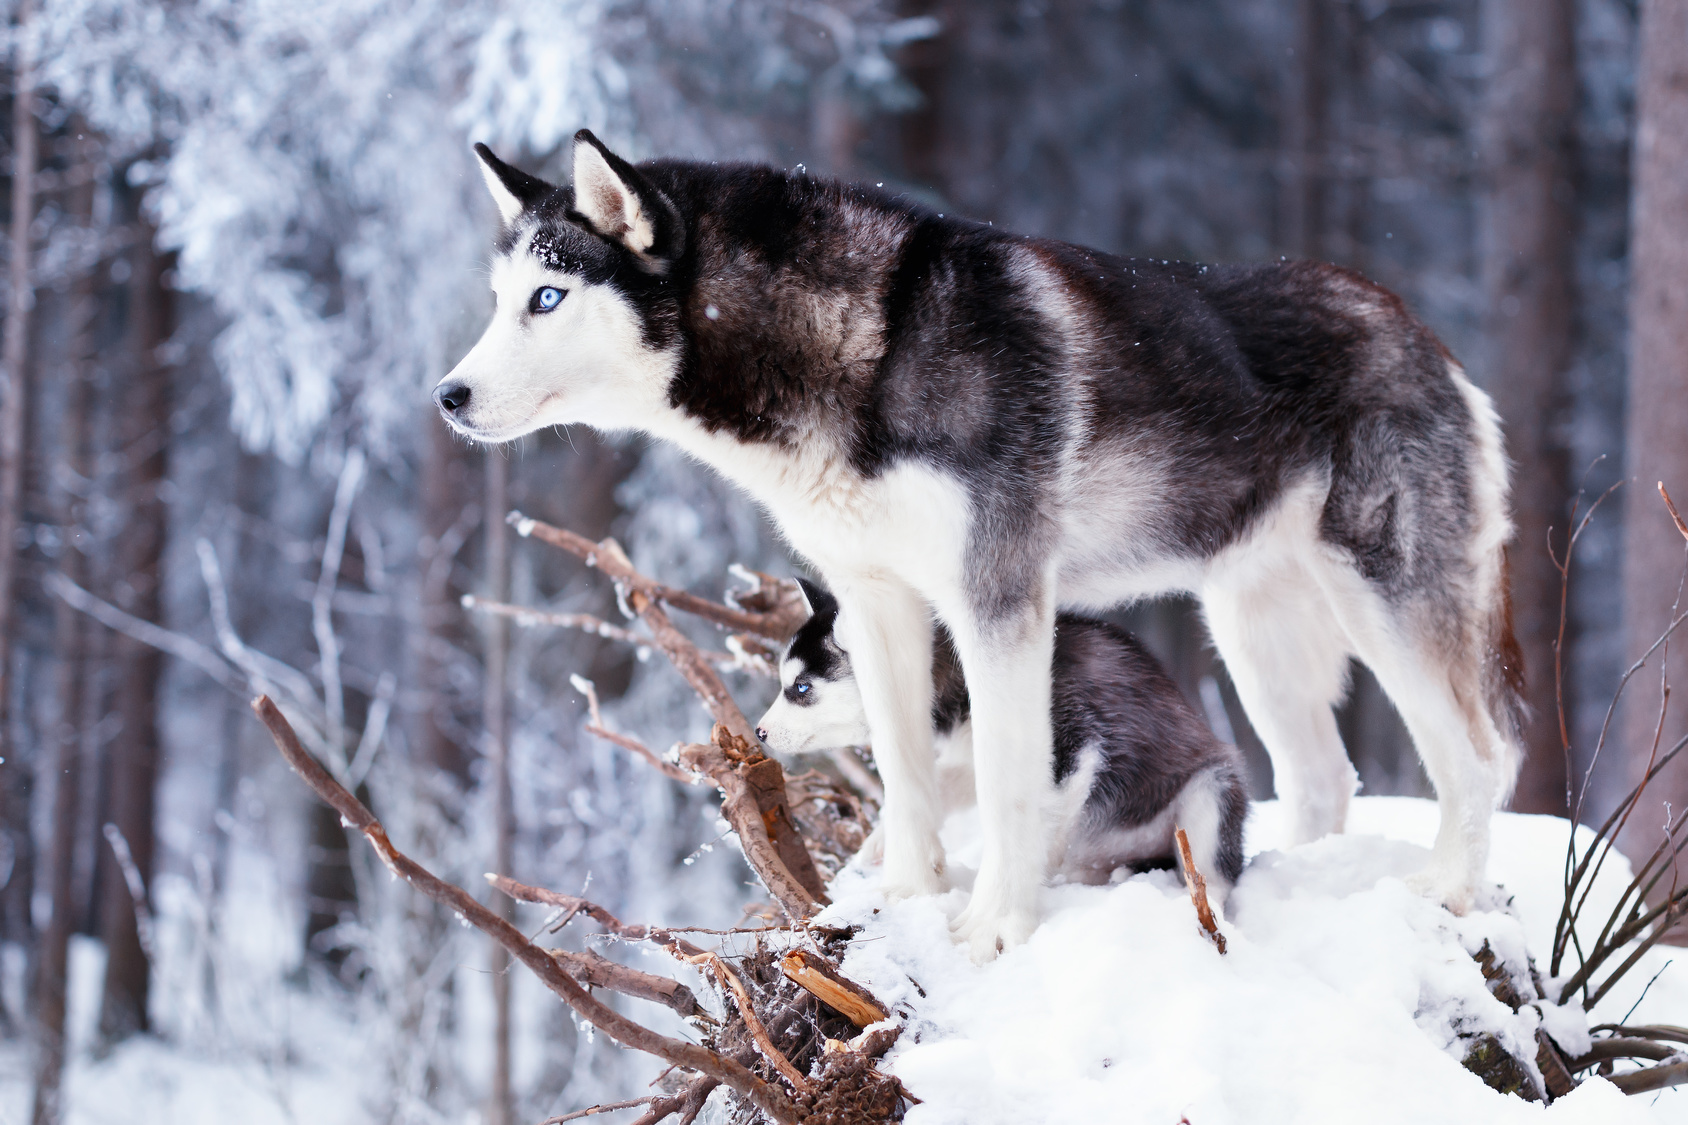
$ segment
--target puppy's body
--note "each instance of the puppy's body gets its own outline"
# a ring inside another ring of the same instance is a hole
[[[1355,781],[1331,713],[1352,654],[1367,662],[1403,716],[1442,801],[1443,823],[1422,887],[1457,909],[1469,902],[1486,864],[1489,814],[1515,775],[1516,652],[1507,616],[1502,547],[1510,533],[1499,429],[1487,399],[1396,297],[1343,269],[1310,263],[1215,267],[1122,258],[934,214],[901,198],[766,168],[658,160],[633,168],[583,132],[576,142],[574,188],[553,188],[481,153],[506,225],[491,272],[500,307],[484,337],[435,392],[442,410],[461,433],[492,442],[567,421],[648,432],[678,443],[756,496],[842,602],[838,633],[851,653],[885,786],[885,882],[892,896],[937,890],[943,865],[930,716],[931,614],[945,624],[966,669],[985,851],[972,902],[957,927],[980,959],[1026,938],[1035,922],[1039,840],[1052,742],[1049,682],[1057,608],[1096,609],[1176,590],[1195,593],[1303,840],[1342,828]]]
[[[1064,613],[1057,618],[1052,673],[1053,801],[1045,816],[1050,836],[1048,873],[1070,882],[1105,883],[1117,869],[1177,859],[1174,830],[1185,827],[1196,865],[1206,877],[1214,905],[1221,908],[1243,865],[1242,835],[1248,807],[1240,753],[1216,739],[1151,655],[1131,635],[1104,623]],[[786,754],[870,743],[871,733],[848,655],[833,636],[838,604],[821,590],[805,586],[814,614],[792,640],[780,664],[781,692],[759,722],[758,732],[773,751]],[[934,637],[932,716],[945,814],[973,803],[970,702],[960,660],[941,629]]]

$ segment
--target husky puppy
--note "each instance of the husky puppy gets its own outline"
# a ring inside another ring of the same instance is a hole
[[[1053,783],[1058,795],[1051,817],[1048,872],[1068,882],[1105,883],[1118,868],[1177,859],[1174,829],[1184,827],[1195,863],[1206,879],[1212,904],[1221,909],[1243,866],[1242,835],[1248,808],[1241,756],[1234,747],[1220,743],[1190,707],[1155,659],[1129,634],[1102,622],[1063,613],[1057,617],[1052,674]],[[812,615],[787,646],[780,665],[781,692],[758,723],[757,733],[773,751],[783,754],[870,744],[871,732],[848,655],[834,635],[839,603],[822,589],[800,579]],[[970,705],[964,676],[954,649],[941,627],[934,635],[932,720],[945,813],[972,804]]]
[[[1509,618],[1502,549],[1510,534],[1506,464],[1491,403],[1398,298],[1349,271],[1318,263],[1216,266],[1124,258],[934,213],[904,198],[767,167],[656,160],[633,167],[583,130],[574,141],[572,187],[552,186],[477,150],[504,221],[490,275],[498,307],[483,337],[434,390],[439,410],[460,434],[493,443],[566,422],[645,432],[676,443],[750,492],[840,600],[839,641],[850,654],[884,783],[884,884],[891,897],[938,891],[944,869],[931,717],[932,616],[946,626],[966,675],[985,854],[971,900],[955,927],[979,961],[1027,938],[1035,924],[1052,749],[1050,680],[1058,609],[1098,610],[1172,591],[1193,592],[1250,718],[1273,759],[1277,786],[1302,841],[1342,829],[1356,781],[1333,719],[1350,655],[1367,663],[1402,715],[1441,800],[1442,825],[1419,888],[1457,910],[1468,906],[1486,866],[1491,810],[1512,785],[1518,756],[1513,717],[1520,673]]]

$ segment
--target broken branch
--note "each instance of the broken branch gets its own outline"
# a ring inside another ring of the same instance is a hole
[[[858,1028],[864,1028],[887,1019],[889,1015],[867,990],[845,978],[822,959],[802,950],[794,950],[781,961],[782,972],[795,983],[847,1018]]]
[[[1180,826],[1175,833],[1185,879],[1199,922],[1222,956],[1226,953],[1226,942],[1216,923],[1207,895],[1205,879],[1194,863],[1186,832]]]

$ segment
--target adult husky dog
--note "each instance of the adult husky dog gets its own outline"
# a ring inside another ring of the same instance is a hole
[[[933,612],[952,635],[969,683],[984,853],[972,899],[955,926],[978,960],[1025,940],[1034,926],[1049,778],[1052,637],[1058,608],[1098,610],[1170,591],[1192,591],[1273,766],[1300,841],[1341,830],[1356,780],[1332,717],[1351,654],[1368,664],[1403,716],[1438,793],[1443,821],[1420,889],[1464,910],[1485,872],[1491,809],[1510,787],[1518,760],[1512,715],[1520,679],[1504,577],[1507,471],[1492,405],[1397,297],[1340,268],[1310,263],[1223,267],[1127,259],[932,213],[902,198],[765,167],[658,160],[632,167],[583,130],[575,139],[572,188],[551,186],[476,148],[505,222],[491,270],[498,310],[481,340],[434,391],[441,412],[461,434],[492,443],[565,422],[644,432],[675,442],[759,499],[842,603],[836,632],[853,658],[884,782],[885,891],[893,897],[939,891],[943,876],[930,714]]]

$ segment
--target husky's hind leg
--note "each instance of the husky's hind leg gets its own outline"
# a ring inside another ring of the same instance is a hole
[[[877,833],[883,850],[883,889],[889,899],[940,892],[945,857],[938,836],[942,815],[934,759],[931,708],[932,680],[932,626],[929,606],[913,589],[891,577],[827,574],[840,606],[835,635],[850,657],[873,739],[872,747],[885,792]]]
[[[1362,661],[1366,663],[1402,717],[1437,794],[1441,818],[1429,868],[1411,881],[1416,889],[1441,901],[1457,914],[1469,908],[1486,869],[1491,817],[1510,780],[1513,752],[1488,709],[1483,688],[1482,642],[1457,620],[1440,621],[1421,603],[1394,604],[1356,572],[1331,573],[1333,601]]]
[[[1264,562],[1254,559],[1215,571],[1201,589],[1202,608],[1212,637],[1250,721],[1272,759],[1275,791],[1289,813],[1293,844],[1344,830],[1348,806],[1357,786],[1357,775],[1347,757],[1332,710],[1346,690],[1348,643],[1315,579],[1293,559],[1279,558]]]

